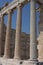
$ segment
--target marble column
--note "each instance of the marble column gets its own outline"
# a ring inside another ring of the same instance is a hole
[[[37,60],[37,43],[35,42],[37,42],[36,29],[36,10],[35,12],[36,4],[36,0],[31,0],[30,3],[30,60]]]
[[[20,59],[20,50],[21,38],[21,30],[22,18],[22,9],[21,4],[17,6],[17,17],[16,30],[16,34],[15,41],[15,45],[14,58],[16,59]]]
[[[12,17],[12,13],[10,9],[7,13],[8,15],[8,21],[7,25],[6,34],[5,44],[4,55],[5,58],[9,58],[10,56],[10,48],[11,36],[11,25]]]
[[[1,57],[2,49],[3,39],[4,27],[4,18],[2,14],[0,16],[0,55]]]

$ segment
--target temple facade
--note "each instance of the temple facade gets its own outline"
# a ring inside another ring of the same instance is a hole
[[[43,1],[41,0],[42,1],[38,0],[13,0],[10,4],[6,4],[5,6],[0,9],[0,64],[3,65],[22,65],[20,64],[25,65],[43,65]],[[22,22],[22,8],[26,5],[24,4],[28,4],[26,3],[30,2],[30,35],[23,32],[21,32]],[[16,26],[16,30],[12,29],[11,30],[12,20],[12,15],[14,10],[16,10],[17,8],[17,13]],[[40,33],[39,31],[39,36],[37,39],[37,30],[36,25],[37,27],[36,22],[36,10],[39,11],[40,11],[40,16],[39,29]],[[5,26],[4,21],[4,16],[7,15],[8,15],[8,19],[7,26]],[[36,9],[36,3],[40,4],[39,5],[39,8],[41,9]]]

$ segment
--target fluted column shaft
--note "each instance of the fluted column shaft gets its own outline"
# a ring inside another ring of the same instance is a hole
[[[17,6],[17,17],[16,30],[16,34],[15,41],[15,45],[14,58],[16,59],[20,59],[20,49],[21,37],[21,30],[22,18],[22,9],[21,4]]]
[[[8,13],[8,21],[7,25],[6,34],[5,45],[4,56],[5,58],[9,58],[10,56],[9,57],[10,53],[10,47],[11,35],[11,27],[12,15],[11,10],[9,10]]]
[[[36,31],[36,10],[35,12],[36,4],[36,0],[31,0],[30,3],[30,60],[36,60],[37,58],[37,44],[36,41],[37,43]]]
[[[2,47],[3,39],[4,27],[4,19],[3,15],[0,15],[0,57],[2,52]]]

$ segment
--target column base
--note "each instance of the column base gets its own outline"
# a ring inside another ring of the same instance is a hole
[[[14,57],[15,60],[20,60],[20,58],[18,57]]]
[[[38,65],[40,64],[36,61],[29,61],[29,65]]]
[[[9,56],[4,55],[3,58],[9,58]]]
[[[39,65],[39,62],[36,60],[27,60],[23,62],[23,65]]]
[[[43,62],[43,58],[38,58],[39,63],[40,62]]]

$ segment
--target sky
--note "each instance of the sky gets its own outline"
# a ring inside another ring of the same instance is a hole
[[[30,33],[30,3],[26,4],[22,9],[22,32],[29,33]],[[15,10],[12,14],[12,26],[11,27],[15,29],[16,29],[16,24],[17,14],[17,10]],[[39,34],[38,25],[40,18],[39,20],[39,15],[40,15],[38,11],[36,14],[36,16],[37,28],[37,34]],[[7,2],[9,2],[9,3],[13,1],[14,0],[0,0],[0,7],[5,6],[3,5]],[[4,23],[7,25],[8,16],[4,16]],[[38,5],[35,6],[38,7]]]

